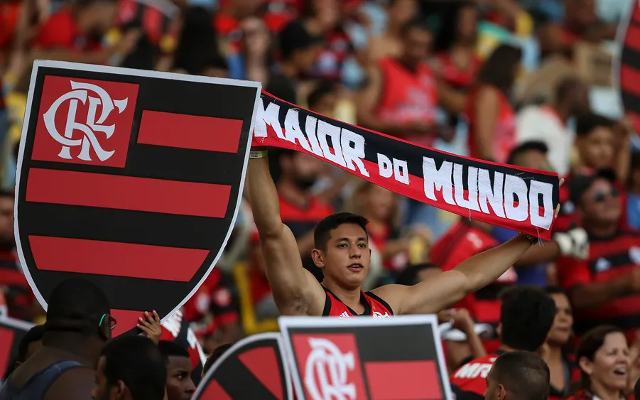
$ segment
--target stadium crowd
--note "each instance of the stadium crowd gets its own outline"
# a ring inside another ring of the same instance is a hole
[[[531,370],[545,370],[519,351],[538,353],[547,364],[546,379],[527,374],[526,380],[547,379],[550,400],[564,398],[614,400],[631,397],[640,371],[640,147],[631,117],[624,115],[611,75],[621,46],[615,42],[616,30],[632,0],[0,0],[0,165],[2,189],[0,201],[0,314],[39,324],[67,316],[45,314],[32,293],[16,259],[13,221],[16,163],[33,59],[49,59],[259,81],[268,93],[321,114],[426,146],[489,161],[555,172],[565,179],[552,241],[534,246],[497,280],[438,313],[449,373],[459,399],[471,398],[507,390],[509,398],[529,398],[504,382],[524,379],[506,372],[516,370],[513,363],[531,363]],[[363,291],[391,283],[414,285],[452,269],[465,260],[508,241],[518,233],[458,216],[398,195],[297,151],[269,150],[269,166],[278,191],[281,220],[292,230],[304,267],[321,282],[324,276],[311,257],[316,224],[339,210],[365,216],[372,256]],[[243,199],[230,242],[211,274],[182,310],[207,355],[250,334],[277,330],[278,309],[267,278],[260,240],[248,199]],[[104,390],[103,376],[118,372],[103,365],[111,356],[122,369],[147,369],[149,374],[166,375],[169,400],[191,397],[193,387],[169,389],[173,369],[186,373],[179,360],[153,364],[153,359],[189,357],[166,341],[148,348],[141,338],[115,340],[101,351],[94,348],[106,335],[86,341],[86,351],[97,364],[100,390]],[[494,373],[480,367],[514,351]],[[27,339],[21,362],[34,352],[27,344],[41,341],[42,331]],[[87,290],[98,310],[106,307],[99,294]],[[50,343],[68,343],[69,338],[51,334]],[[135,359],[147,357],[148,364],[134,365]],[[79,311],[91,319],[96,309]],[[98,390],[95,398],[111,398]],[[129,352],[131,356],[118,358],[118,352]],[[72,300],[61,297],[62,308]],[[150,316],[149,329],[158,328]]]

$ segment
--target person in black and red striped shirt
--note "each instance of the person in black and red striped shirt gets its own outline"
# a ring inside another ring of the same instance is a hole
[[[575,316],[574,330],[578,336],[592,328],[603,324],[614,325],[625,330],[629,341],[633,341],[635,334],[640,326],[640,233],[624,231],[620,227],[620,221],[622,217],[620,196],[616,188],[614,172],[609,170],[601,170],[592,175],[577,176],[573,178],[570,187],[572,202],[578,205],[578,211],[582,218],[582,224],[589,235],[589,255],[587,260],[579,260],[572,258],[559,258],[558,263],[559,284],[569,293]]]

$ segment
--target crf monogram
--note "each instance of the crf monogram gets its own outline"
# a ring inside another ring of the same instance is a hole
[[[354,383],[347,384],[348,372],[354,369],[355,365],[354,357],[353,353],[342,354],[339,348],[332,342],[328,340],[319,338],[311,338],[309,341],[311,351],[307,359],[305,369],[305,386],[310,395],[313,400],[352,400],[356,399],[356,388]]]
[[[92,161],[89,151],[92,147],[100,161],[105,161],[113,155],[115,151],[107,151],[103,149],[94,132],[103,132],[108,140],[115,131],[115,125],[102,125],[116,107],[120,114],[127,108],[128,98],[120,100],[113,100],[103,88],[93,84],[70,81],[72,91],[60,96],[43,115],[45,126],[52,138],[63,146],[58,156],[64,159],[72,159],[70,147],[82,146],[77,158],[86,161]],[[66,101],[70,102],[63,135],[58,132],[56,125],[56,114],[60,106]],[[88,99],[89,107],[86,118],[86,123],[77,122],[76,117],[78,102],[86,103]],[[74,138],[73,133],[77,130],[83,133],[82,138]],[[96,120],[97,109],[101,105],[100,117]],[[96,93],[98,97],[89,96],[89,91]]]

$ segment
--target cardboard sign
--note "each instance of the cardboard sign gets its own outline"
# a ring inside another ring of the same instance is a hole
[[[193,400],[244,400],[262,399],[267,400],[291,400],[291,389],[290,375],[285,359],[281,344],[281,337],[279,333],[269,332],[250,336],[239,341],[226,351],[212,366],[205,376],[193,397]]]
[[[0,380],[2,380],[6,373],[11,367],[11,363],[14,362],[18,354],[19,345],[22,338],[34,325],[34,324],[28,322],[6,317],[0,317]]]
[[[300,400],[319,400],[331,398],[350,399],[452,399],[435,315],[430,315],[416,316],[403,316],[391,318],[350,318],[280,317],[279,321],[285,345],[285,349],[293,374],[296,397]]]
[[[51,61],[36,61],[33,68],[19,153],[16,186],[15,234],[21,265],[37,298],[46,311],[46,300],[54,287],[67,278],[81,277],[98,285],[108,297],[117,323],[115,335],[134,329],[138,318],[143,311],[157,310],[162,319],[176,310],[195,292],[214,266],[231,233],[241,198],[255,108],[261,89],[259,83]]]
[[[619,28],[617,40],[621,47],[620,57],[617,67],[614,71],[614,82],[617,81],[623,106],[626,114],[632,119],[636,133],[640,133],[640,0],[634,0],[630,2],[626,17],[622,21]]]

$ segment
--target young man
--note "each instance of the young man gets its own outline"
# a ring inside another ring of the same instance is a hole
[[[247,190],[266,263],[266,274],[272,289],[275,301],[281,315],[338,316],[372,315],[378,317],[388,317],[394,315],[435,313],[460,300],[465,296],[495,281],[538,240],[522,234],[500,246],[465,260],[455,268],[414,286],[387,285],[366,293],[360,289],[369,269],[371,253],[365,228],[367,221],[363,217],[347,213],[334,214],[322,220],[315,229],[312,256],[315,266],[321,269],[325,279],[320,284],[311,273],[303,268],[297,243],[290,229],[283,224],[280,215],[278,194],[270,174],[265,151],[253,151],[248,168]]]
[[[91,394],[93,400],[164,400],[166,392],[167,370],[163,356],[157,346],[148,338],[140,336],[122,336],[111,341],[101,352],[95,376],[95,386]]]
[[[549,368],[541,357],[537,354],[525,351],[513,351],[499,356],[494,363],[487,377],[487,389],[484,396],[485,400],[536,400],[545,399],[549,393],[550,373]]]
[[[158,348],[167,361],[167,380],[166,384],[167,396],[167,400],[190,400],[196,389],[194,382],[191,378],[192,368],[189,352],[179,345],[171,341],[161,340],[158,344]]]
[[[484,357],[471,361],[458,369],[450,376],[450,381],[457,400],[481,400],[487,389],[487,376],[493,364],[500,355],[517,350],[536,352],[544,343],[555,318],[556,308],[554,300],[541,289],[536,287],[521,286],[507,289],[501,297],[502,301],[500,323],[499,329],[501,338],[501,344],[498,350]],[[549,382],[547,378],[547,390]]]
[[[48,300],[47,320],[44,326],[45,330],[42,340],[43,347],[22,364],[10,377],[0,391],[0,400],[87,400],[94,386],[94,368],[98,361],[100,353],[106,342],[111,339],[111,331],[115,325],[115,321],[110,315],[109,301],[101,289],[89,282],[81,279],[70,279],[59,284],[53,291]]]

